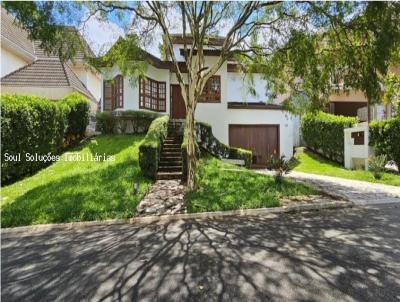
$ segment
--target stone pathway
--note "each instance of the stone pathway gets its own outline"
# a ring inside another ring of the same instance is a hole
[[[183,213],[187,212],[184,203],[185,187],[180,180],[158,180],[151,188],[149,192],[139,204],[137,208],[139,216],[172,214]]]
[[[295,180],[315,187],[326,193],[342,198],[346,199],[360,205],[400,202],[400,187],[355,180],[312,174],[293,171],[286,176]],[[269,170],[257,170],[256,172],[264,174],[273,175],[274,172]]]

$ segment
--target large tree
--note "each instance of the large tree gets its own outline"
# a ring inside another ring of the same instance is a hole
[[[36,2],[25,5],[12,2],[2,2],[6,8],[17,15],[22,25],[30,31],[32,38],[40,38],[49,51],[56,51],[65,59],[72,53],[64,55],[62,44],[56,43],[62,36],[58,20],[54,18],[52,12],[56,11],[58,16],[72,11],[70,6],[86,11],[88,18],[75,21],[82,22],[93,16],[106,20],[118,13],[122,16],[131,15],[133,29],[141,28],[137,34],[138,39],[127,39],[132,43],[145,39],[155,30],[160,30],[162,34],[163,49],[172,62],[186,107],[186,132],[188,136],[188,189],[195,189],[196,154],[195,147],[195,112],[198,101],[207,82],[228,60],[236,60],[244,65],[248,72],[262,72],[270,80],[276,92],[282,92],[290,88],[293,95],[305,95],[310,108],[320,107],[322,96],[329,93],[328,80],[335,74],[339,74],[355,87],[364,91],[369,99],[376,99],[379,83],[375,73],[385,73],[388,54],[392,51],[398,37],[395,33],[394,25],[384,18],[397,22],[398,3],[385,4],[380,8],[385,8],[384,13],[368,3],[350,2],[346,3],[340,2],[336,3],[256,1],[250,2],[134,2],[46,3]],[[171,23],[171,18],[178,19],[178,24],[184,43],[185,72],[174,54]],[[223,31],[223,42],[219,49],[219,56],[211,63],[207,62],[203,51],[208,40]],[[127,64],[131,57],[125,58],[116,54],[117,62],[126,74],[135,75],[136,64]],[[383,27],[389,27],[391,35],[386,34]],[[375,21],[374,12],[378,21],[369,25],[370,20]],[[362,52],[357,52],[357,47],[365,47]],[[51,45],[60,46],[55,50],[51,50]],[[360,78],[353,76],[361,72],[363,76]],[[374,47],[383,42],[382,48]],[[345,58],[340,61],[336,57]],[[130,47],[120,47],[126,50]],[[377,51],[382,51],[382,57]]]

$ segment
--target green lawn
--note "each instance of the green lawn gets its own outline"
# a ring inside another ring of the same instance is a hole
[[[378,180],[373,177],[372,173],[364,170],[349,170],[345,169],[340,165],[331,161],[324,159],[316,154],[307,150],[303,148],[297,148],[295,156],[295,171],[338,177],[349,179],[359,180],[371,182],[380,183],[397,186],[400,186],[400,176],[393,173],[384,173],[382,179]]]
[[[2,188],[1,215],[1,227],[8,227],[37,224],[110,219],[111,218],[125,218],[133,216],[136,211],[136,206],[150,186],[152,182],[142,178],[138,162],[138,147],[144,136],[140,135],[117,135],[109,136],[103,135],[95,138],[85,145],[72,151],[81,155],[90,154],[103,154],[115,156],[115,161],[103,161],[99,162],[83,161],[59,161],[33,175],[6,187]],[[139,191],[138,195],[133,195],[133,181],[135,177],[139,180]]]
[[[188,212],[199,212],[257,208],[274,207],[279,206],[279,197],[288,196],[316,194],[316,191],[306,186],[285,180],[279,189],[276,185],[273,178],[268,176],[262,175],[246,169],[240,169],[235,166],[221,162],[221,161],[211,157],[200,160],[198,173],[199,189],[197,192],[190,192],[186,194]],[[241,171],[234,171],[239,169]]]

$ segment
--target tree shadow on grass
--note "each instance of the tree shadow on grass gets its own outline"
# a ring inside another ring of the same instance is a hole
[[[37,187],[27,192],[11,203],[2,206],[2,227],[9,227],[42,223],[55,223],[76,221],[99,220],[110,218],[126,218],[134,215],[138,203],[150,185],[150,181],[143,179],[137,160],[131,160],[123,163],[108,165],[96,170],[77,174],[59,179]],[[139,194],[133,195],[133,179],[140,179]]]
[[[399,208],[389,208],[384,210],[358,209],[309,213],[298,215],[280,215],[271,218],[255,217],[242,217],[195,221],[178,222],[161,225],[136,226],[128,225],[101,226],[82,229],[78,231],[48,231],[24,235],[5,234],[2,239],[2,297],[10,301],[52,301],[56,299],[75,301],[91,299],[98,301],[397,301],[400,290],[398,279],[400,273],[399,234]]]

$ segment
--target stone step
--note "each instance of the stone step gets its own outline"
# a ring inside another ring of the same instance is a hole
[[[165,156],[161,155],[160,160],[160,162],[175,161],[181,161],[182,157],[180,156]]]
[[[164,143],[163,145],[163,149],[168,148],[181,149],[181,145],[179,144]]]
[[[180,150],[178,151],[164,151],[164,149],[161,153],[161,157],[166,156],[181,156],[181,154]]]
[[[162,148],[162,151],[169,152],[181,152],[181,148],[179,147],[173,147],[164,145]]]
[[[177,172],[182,171],[182,166],[178,166],[180,165],[176,166],[159,166],[158,172]]]
[[[166,161],[160,161],[159,164],[160,168],[162,166],[179,166],[177,165],[181,166],[182,165],[182,161],[180,160],[168,160],[170,161],[164,160]]]
[[[177,179],[181,179],[182,177],[182,172],[158,172],[155,179],[160,180]]]

